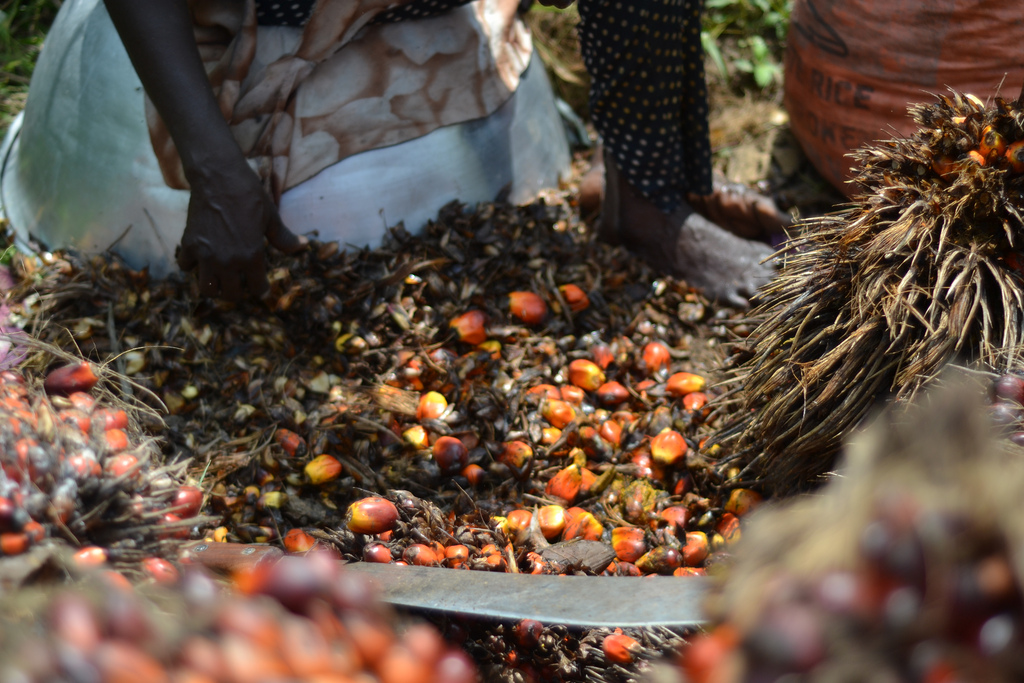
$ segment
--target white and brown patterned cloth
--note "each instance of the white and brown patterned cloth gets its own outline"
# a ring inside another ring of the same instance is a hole
[[[341,160],[358,153],[411,140],[441,127],[490,115],[514,93],[533,52],[528,32],[516,15],[519,0],[479,0],[428,18],[390,23],[373,22],[379,15],[413,3],[409,0],[318,0],[303,28],[258,27],[255,0],[190,0],[197,42],[220,105],[240,146],[276,197]],[[175,147],[154,107],[147,100],[147,117],[151,138],[165,180],[171,188],[188,188]]]

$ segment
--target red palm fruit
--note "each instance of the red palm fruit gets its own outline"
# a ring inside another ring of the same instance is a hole
[[[76,453],[67,459],[67,464],[71,469],[77,479],[83,480],[92,477],[98,476],[102,473],[102,469],[98,461],[94,458],[80,453]]]
[[[98,546],[87,546],[80,549],[73,554],[72,560],[77,566],[84,567],[95,567],[104,564],[107,560],[108,555],[106,549]]]
[[[550,384],[540,384],[527,390],[527,396],[532,397],[538,401],[544,398],[551,399],[561,399],[561,393],[557,388]]]
[[[677,397],[681,397],[690,393],[702,391],[706,385],[705,379],[699,375],[687,372],[678,372],[670,376],[666,384],[666,391],[672,396]]]
[[[707,403],[707,394],[697,391],[684,395],[682,399],[682,403],[685,410],[690,411],[697,411],[703,409]]]
[[[443,436],[436,440],[432,449],[432,456],[444,475],[450,475],[457,474],[468,465],[468,451],[465,445],[457,437]]]
[[[545,493],[549,496],[557,498],[569,503],[573,502],[578,495],[582,484],[582,477],[581,468],[574,464],[560,470],[550,479],[545,488]]]
[[[144,573],[151,578],[157,583],[167,585],[172,585],[176,583],[180,577],[178,570],[168,561],[164,559],[156,557],[147,557],[141,561],[141,567]]]
[[[316,539],[301,528],[291,528],[285,535],[281,541],[286,551],[290,553],[304,553],[312,549],[316,544]]]
[[[527,325],[533,325],[542,322],[547,313],[547,306],[543,299],[533,292],[523,291],[518,291],[509,293],[509,312]]]
[[[560,388],[561,398],[572,405],[580,406],[586,398],[584,390],[574,385],[565,385]]]
[[[990,159],[999,157],[1003,155],[1006,149],[1006,143],[1005,139],[993,126],[989,125],[982,132],[981,139],[979,145],[979,151],[985,159]]]
[[[288,429],[278,428],[274,435],[275,440],[282,448],[287,455],[292,458],[304,456],[307,450],[307,445],[304,439],[296,433]]]
[[[614,406],[628,401],[630,397],[628,390],[620,383],[616,381],[611,381],[603,384],[597,388],[596,393],[597,398],[600,403],[605,406]]]
[[[643,530],[637,527],[617,527],[612,530],[612,546],[619,560],[630,563],[635,563],[646,551],[646,545]]]
[[[698,566],[704,562],[710,551],[710,547],[708,539],[705,533],[700,531],[692,531],[685,534],[685,544],[682,550],[683,561],[686,566]]]
[[[134,455],[126,453],[116,455],[112,456],[105,461],[103,469],[109,474],[114,477],[129,476],[134,475],[138,469],[138,460]]]
[[[593,514],[578,507],[573,507],[566,510],[566,523],[563,532],[563,540],[570,540],[580,538],[590,541],[599,541],[604,531],[603,527]]]
[[[645,554],[636,561],[637,567],[646,574],[655,574],[669,575],[683,563],[683,558],[680,552],[674,548],[667,546],[657,546]]]
[[[73,406],[73,407],[86,413],[91,413],[95,405],[95,399],[91,394],[83,392],[73,392],[67,397]]]
[[[603,421],[597,431],[599,436],[610,444],[617,446],[621,444],[622,428],[616,421],[610,419]]]
[[[416,413],[417,420],[437,419],[441,417],[448,408],[448,403],[445,397],[437,391],[428,391],[421,396],[419,402]]]
[[[320,485],[335,480],[341,476],[343,468],[341,462],[329,454],[321,454],[312,459],[304,468],[304,472],[308,480],[314,485]]]
[[[565,401],[558,399],[548,399],[542,403],[541,410],[542,416],[553,426],[559,429],[563,429],[576,418],[575,411],[571,404]]]
[[[728,624],[721,624],[708,634],[699,634],[690,640],[683,650],[680,658],[687,680],[691,683],[714,683],[731,679],[733,675],[732,670],[735,665],[732,655],[740,641],[740,636],[734,627]]]
[[[79,362],[57,368],[49,372],[44,382],[44,388],[47,394],[54,395],[68,395],[75,392],[87,392],[94,388],[98,381],[98,377],[95,373],[91,364],[87,362]]]
[[[127,435],[122,429],[109,429],[104,432],[104,440],[108,449],[113,452],[117,452],[128,448],[129,444]]]
[[[609,347],[605,344],[598,344],[591,347],[591,353],[595,362],[602,370],[606,369],[614,360],[614,355]]]
[[[171,505],[172,510],[183,518],[189,518],[197,515],[201,508],[203,500],[203,493],[198,487],[190,485],[182,485],[176,492]]]
[[[506,515],[506,528],[508,537],[513,540],[517,539],[521,534],[525,534],[529,529],[532,522],[533,516],[531,512],[521,509],[517,509],[510,512]]]
[[[721,536],[725,543],[730,544],[734,543],[740,539],[741,533],[740,521],[738,517],[728,512],[723,514],[716,526],[716,532]]]
[[[451,328],[455,329],[461,341],[474,345],[478,345],[487,339],[487,334],[485,329],[486,321],[486,317],[484,313],[476,309],[465,312],[453,319],[449,324]]]
[[[537,511],[537,518],[538,526],[542,534],[548,541],[552,541],[560,537],[565,527],[566,521],[566,511],[564,507],[560,505],[548,505],[540,507]]]
[[[615,664],[626,665],[633,663],[640,653],[642,648],[638,641],[630,637],[620,633],[614,633],[605,637],[602,643],[602,650],[607,660]]]
[[[460,544],[445,547],[445,565],[452,568],[463,566],[469,560],[470,552],[467,546]]]
[[[191,536],[188,526],[178,524],[183,520],[179,515],[172,513],[166,513],[161,516],[159,524],[174,528],[164,531],[159,534],[161,538],[187,539]]]
[[[605,383],[605,374],[601,368],[594,362],[586,359],[576,359],[569,364],[568,371],[568,378],[571,383],[576,386],[587,391],[595,391]]]
[[[1004,155],[1010,163],[1014,172],[1019,173],[1024,173],[1024,139],[1011,144],[1007,147]]]
[[[461,475],[468,480],[469,484],[474,487],[479,486],[483,483],[486,478],[486,471],[479,465],[471,463],[462,469]]]
[[[368,497],[355,502],[349,506],[347,527],[354,533],[367,534],[378,534],[393,529],[399,518],[398,510],[394,503],[381,497]]]
[[[523,619],[515,625],[513,632],[516,642],[519,646],[529,650],[537,646],[544,629],[542,623],[533,619]]]
[[[590,302],[586,293],[578,286],[574,284],[567,284],[559,287],[559,291],[563,299],[573,313],[577,313],[582,311],[589,307]]]
[[[653,373],[665,367],[669,364],[671,358],[668,347],[664,343],[657,341],[647,343],[642,352],[642,358],[649,373]]]
[[[419,543],[408,546],[403,552],[402,558],[411,565],[418,566],[435,566],[440,563],[440,559],[435,551],[429,546]]]
[[[763,498],[760,494],[755,491],[744,488],[738,488],[731,491],[728,499],[724,507],[725,511],[740,517],[744,516],[753,510],[762,502]]]
[[[129,423],[127,413],[123,410],[99,409],[93,413],[92,419],[96,421],[104,431],[114,429],[127,429]]]
[[[684,505],[676,505],[665,508],[659,513],[659,517],[667,523],[678,535],[679,530],[684,530],[689,518],[689,510]]]
[[[688,447],[682,435],[674,430],[666,429],[653,438],[650,445],[652,459],[661,466],[670,467],[682,463],[685,459]]]
[[[372,563],[386,564],[391,563],[393,556],[392,552],[384,543],[374,542],[364,546],[362,554],[364,561]]]
[[[30,546],[30,539],[28,534],[24,532],[6,532],[0,534],[0,556],[6,556],[19,555],[25,552]]]

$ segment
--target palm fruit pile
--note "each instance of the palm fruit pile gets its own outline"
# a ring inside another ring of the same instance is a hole
[[[972,96],[953,93],[932,104],[915,105],[909,110],[920,129],[912,135],[864,148],[853,155],[858,163],[854,180],[861,192],[845,211],[805,223],[799,236],[784,248],[780,276],[764,289],[752,317],[756,325],[737,371],[736,420],[719,435],[729,453],[728,466],[743,465],[742,480],[754,480],[768,493],[787,493],[813,486],[833,467],[844,438],[879,404],[889,400],[909,400],[946,364],[953,361],[999,370],[1011,367],[1024,334],[1024,218],[1024,102],[996,98],[989,107]]]
[[[87,564],[105,563],[128,572],[158,574],[173,570],[166,558],[176,556],[181,537],[203,519],[196,518],[203,500],[199,488],[184,485],[184,464],[164,466],[162,453],[140,434],[128,412],[97,386],[102,370],[88,362],[66,362],[50,371],[42,382],[36,374],[6,370],[0,373],[0,561],[35,551],[40,559],[61,543],[76,549],[75,561]],[[15,588],[20,578],[17,564],[0,566],[0,587]],[[36,347],[37,356],[50,354]]]
[[[168,462],[188,462],[187,481],[203,492],[203,513],[215,521],[190,533],[191,540],[266,542],[293,552],[327,546],[349,561],[391,562],[489,571],[634,575],[703,573],[740,535],[741,518],[760,498],[750,490],[719,489],[717,475],[700,453],[701,443],[717,426],[708,404],[716,394],[712,372],[744,329],[729,309],[717,309],[681,281],[658,278],[624,250],[597,243],[578,223],[565,191],[528,206],[449,207],[421,237],[397,231],[380,250],[341,252],[336,244],[315,244],[296,256],[275,256],[268,298],[234,305],[202,299],[189,278],[154,281],[109,258],[56,254],[42,261],[18,255],[13,264],[18,283],[8,296],[12,312],[43,340],[114,368],[126,375],[138,398],[163,417],[146,426]],[[472,628],[462,645],[483,666],[510,671],[508,680],[557,680],[634,681],[669,640],[658,633],[567,632],[545,623],[544,647],[523,647],[507,638],[511,625]],[[613,662],[601,647],[608,635],[626,635],[640,651]]]
[[[894,409],[856,438],[847,452],[846,476],[832,480],[817,496],[799,499],[753,515],[746,538],[738,545],[727,581],[710,608],[716,619],[706,634],[693,640],[683,652],[681,663],[688,683],[730,683],[775,680],[933,683],[1010,682],[1024,678],[1024,579],[1020,559],[1024,543],[1024,526],[1016,511],[1024,481],[1024,466],[1018,445],[993,437],[993,426],[982,409],[984,390],[957,382],[936,395],[928,391],[919,405]]]
[[[103,576],[86,576],[73,586],[43,589],[39,586],[0,598],[4,618],[0,623],[0,680],[11,681],[192,682],[230,681],[236,683],[276,680],[321,682],[354,680],[385,683],[472,683],[478,680],[476,669],[465,653],[447,644],[434,627],[407,619],[400,620],[373,599],[373,591],[364,578],[342,571],[334,556],[313,554],[236,576],[232,587],[221,586],[202,573],[190,573],[174,586],[152,587],[136,592]]]

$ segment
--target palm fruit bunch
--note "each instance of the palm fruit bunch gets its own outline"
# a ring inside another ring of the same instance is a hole
[[[911,106],[910,113],[920,128],[913,135],[866,147],[854,154],[859,194],[845,211],[804,223],[801,233],[780,253],[781,275],[763,289],[753,316],[757,323],[737,370],[738,418],[718,436],[730,449],[729,463],[745,466],[741,479],[755,479],[769,493],[785,493],[807,488],[832,468],[845,436],[880,402],[912,398],[942,366],[954,360],[991,369],[1006,368],[1024,338],[1024,101],[996,99],[989,107],[973,96],[953,93],[933,103]]]
[[[184,465],[160,466],[163,457],[151,441],[139,438],[125,409],[116,406],[97,388],[99,368],[87,362],[75,361],[51,370],[43,380],[11,370],[0,372],[0,561],[29,551],[36,546],[67,542],[81,549],[76,561],[87,564],[104,563],[134,565],[143,560],[175,556],[182,537],[187,538],[199,512],[203,496],[197,488],[183,485]]]
[[[274,680],[305,681],[378,681],[382,683],[471,683],[477,680],[476,668],[464,653],[448,645],[433,626],[397,617],[374,599],[372,588],[363,577],[344,572],[334,557],[322,552],[301,558],[295,557],[235,576],[232,585],[219,584],[200,572],[190,572],[174,585],[134,590],[99,574],[59,588],[36,586],[0,600],[5,618],[0,624],[0,681],[95,681],[99,683],[191,681],[228,681],[240,683]]]
[[[724,584],[709,606],[713,619],[706,633],[692,640],[680,656],[688,683],[795,680],[811,683],[830,681],[886,681],[914,683],[1018,682],[1024,675],[1024,575],[1019,560],[1024,549],[1024,526],[1015,512],[1024,480],[1024,466],[1017,446],[993,436],[993,426],[982,408],[982,393],[959,384],[924,393],[920,405],[896,406],[855,438],[847,452],[845,477],[833,479],[814,496],[786,501],[753,516],[749,533],[738,546]]]

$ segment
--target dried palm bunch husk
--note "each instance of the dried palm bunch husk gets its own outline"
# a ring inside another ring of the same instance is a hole
[[[743,466],[741,480],[754,479],[770,493],[785,494],[813,486],[833,465],[845,437],[880,402],[911,399],[943,365],[953,360],[991,369],[1004,368],[1022,344],[1024,264],[1024,97],[1009,102],[997,97],[989,107],[973,96],[954,92],[908,110],[920,129],[914,134],[865,147],[852,155],[858,163],[853,180],[862,192],[839,213],[805,222],[799,236],[782,250],[780,276],[762,290],[752,316],[757,326],[748,340],[746,359],[735,367],[737,418],[714,439],[726,446],[728,466]]]

